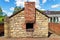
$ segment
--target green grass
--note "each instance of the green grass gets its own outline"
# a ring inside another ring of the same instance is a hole
[[[0,22],[3,22],[2,18],[3,20],[4,18],[4,16],[0,16]]]

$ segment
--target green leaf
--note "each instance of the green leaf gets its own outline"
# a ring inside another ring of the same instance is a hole
[[[19,11],[20,9],[21,11],[21,7],[17,7],[17,5],[14,9],[13,14]]]

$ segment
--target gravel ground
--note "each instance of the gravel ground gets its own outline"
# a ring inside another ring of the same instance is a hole
[[[4,37],[0,38],[0,40],[60,40],[60,38],[2,38]]]
[[[51,34],[50,37],[46,38],[5,38],[4,36],[0,37],[0,40],[60,40],[60,36],[59,36],[55,34]]]
[[[51,34],[50,32],[51,35],[47,38],[6,38],[3,36],[0,37],[0,40],[60,40],[60,36],[56,34]]]

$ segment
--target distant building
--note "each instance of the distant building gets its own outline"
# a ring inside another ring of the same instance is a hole
[[[49,20],[49,22],[58,23],[60,23],[60,11],[49,11],[45,14],[50,17]]]

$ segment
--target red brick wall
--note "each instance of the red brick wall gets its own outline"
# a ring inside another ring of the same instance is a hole
[[[28,23],[28,22],[33,23],[35,22],[35,2],[25,2],[25,10],[23,11],[25,11],[24,15],[25,13],[25,22]]]
[[[60,24],[58,23],[49,23],[49,29],[53,31],[57,34],[60,34]]]

